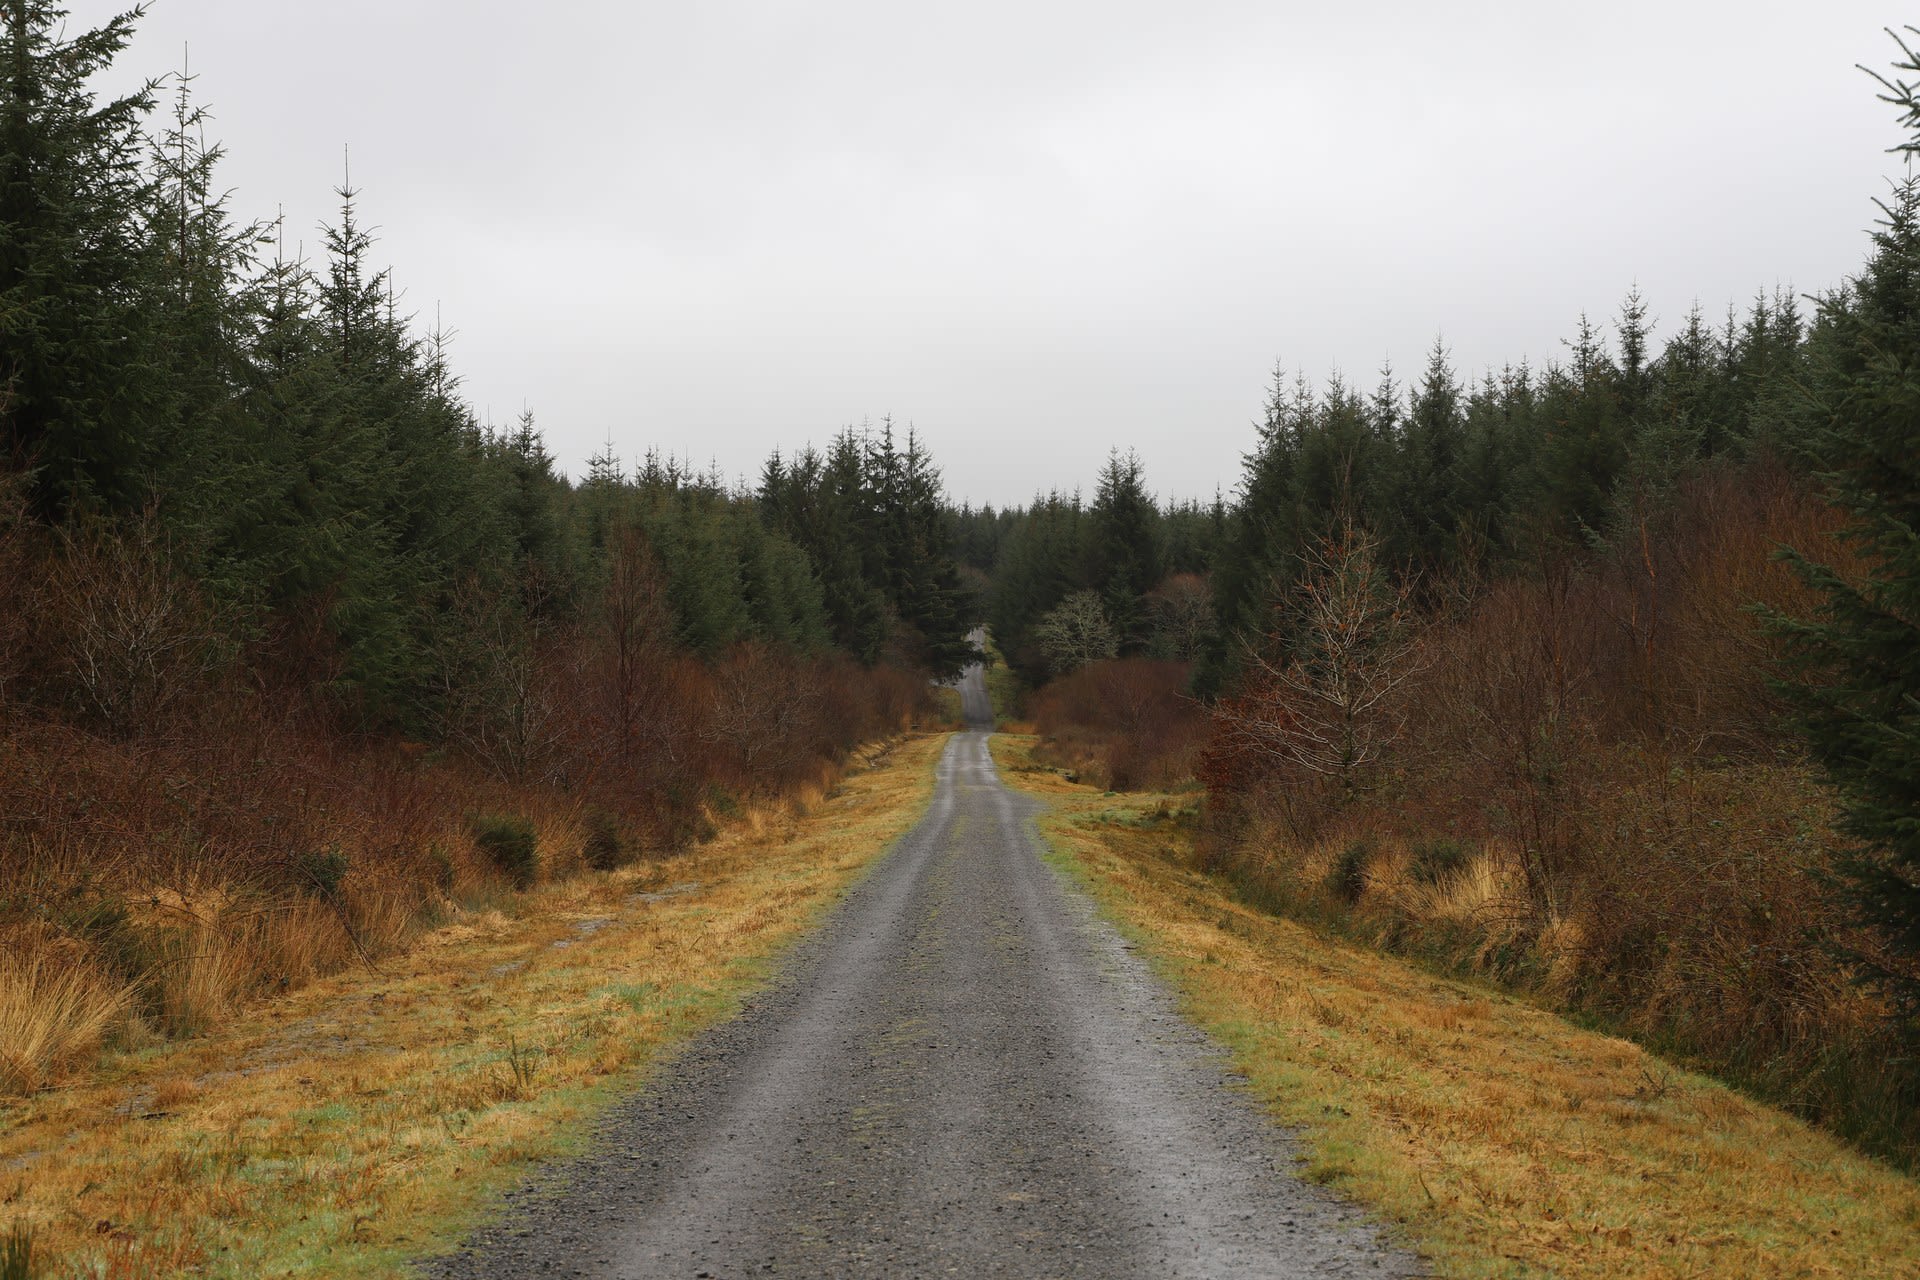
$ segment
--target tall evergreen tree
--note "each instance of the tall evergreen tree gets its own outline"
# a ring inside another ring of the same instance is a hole
[[[1920,179],[1910,177],[1897,190],[1874,241],[1874,255],[1851,291],[1824,306],[1814,342],[1814,448],[1835,499],[1854,518],[1846,535],[1866,568],[1858,579],[1798,555],[1792,563],[1822,599],[1819,613],[1808,619],[1780,621],[1805,679],[1785,686],[1798,700],[1809,745],[1842,801],[1842,827],[1858,844],[1844,871],[1859,915],[1885,938],[1886,952],[1861,957],[1892,998],[1911,1032],[1920,1038]],[[1885,96],[1901,109],[1910,153],[1920,150],[1920,87],[1894,80]],[[1920,61],[1904,46],[1899,71],[1920,73]]]
[[[1144,600],[1162,577],[1157,508],[1145,487],[1143,466],[1136,454],[1112,451],[1100,473],[1090,513],[1091,533],[1087,579],[1098,593],[1122,655],[1142,652],[1149,638],[1149,620]]]
[[[1437,339],[1420,382],[1415,387],[1397,462],[1394,500],[1378,513],[1377,522],[1396,533],[1387,551],[1391,558],[1429,576],[1440,573],[1450,561],[1461,515],[1458,504],[1465,431],[1462,390],[1455,376],[1446,347]]]
[[[139,8],[74,37],[64,34],[65,10],[46,0],[12,0],[0,16],[0,453],[34,471],[33,498],[42,515],[58,515],[78,505],[125,509],[144,500],[155,454],[149,426],[160,410],[164,388],[155,363],[155,278],[160,270],[143,227],[153,196],[143,119],[154,103],[154,84],[102,103],[91,85],[131,37]]]

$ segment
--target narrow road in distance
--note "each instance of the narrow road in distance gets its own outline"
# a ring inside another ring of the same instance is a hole
[[[429,1271],[448,1280],[503,1280],[542,1275],[601,1277],[890,1276],[1306,1277],[1419,1275],[1416,1259],[1382,1244],[1355,1213],[1293,1175],[1286,1141],[1230,1082],[1222,1055],[1180,1016],[1170,996],[1080,891],[1045,865],[1030,819],[1039,806],[1003,786],[986,749],[992,714],[977,667],[961,684],[970,728],[949,742],[929,812],[790,958],[780,979],[739,1017],[709,1033],[605,1121],[593,1150],[516,1198],[503,1220]]]

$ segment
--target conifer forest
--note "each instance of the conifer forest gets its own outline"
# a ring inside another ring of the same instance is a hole
[[[900,418],[833,425],[766,458],[698,462],[613,436],[578,476],[555,459],[532,410],[494,425],[463,397],[458,343],[412,312],[372,230],[381,196],[342,180],[322,242],[303,256],[286,227],[235,207],[191,76],[103,93],[145,12],[82,29],[51,0],[10,0],[0,30],[0,1132],[43,1101],[207,1043],[307,990],[418,965],[412,957],[604,882],[657,906],[722,874],[671,869],[791,834],[895,755],[979,718],[951,689],[984,663],[1000,771],[1120,806],[1149,795],[1182,871],[1243,911],[1619,1038],[1827,1135],[1905,1180],[1920,1166],[1920,176],[1882,191],[1856,275],[1812,293],[1775,286],[1661,319],[1629,284],[1611,315],[1570,314],[1555,358],[1469,370],[1437,340],[1421,365],[1358,379],[1280,366],[1249,398],[1241,467],[1205,495],[1167,495],[1124,439],[1089,449],[1082,486],[996,507],[950,492],[926,432]],[[211,1253],[80,1227],[134,1211],[14,1212],[11,1184],[49,1166],[39,1158],[0,1166],[1,1276],[227,1274]],[[1906,39],[1877,80],[1899,164],[1920,150],[1920,66]],[[459,1115],[531,1102],[535,1075],[507,1040],[499,1094]],[[1438,1273],[1485,1275],[1439,1250]],[[133,1114],[172,1114],[145,1093]]]

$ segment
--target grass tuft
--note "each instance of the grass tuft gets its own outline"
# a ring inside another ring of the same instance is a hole
[[[43,1087],[62,1071],[92,1053],[112,1026],[126,1014],[131,1005],[131,989],[104,981],[82,967],[57,964],[41,957],[0,954],[0,1093],[26,1093]]]
[[[38,1269],[34,1255],[33,1236],[30,1228],[24,1224],[14,1224],[0,1240],[0,1280],[36,1280]]]

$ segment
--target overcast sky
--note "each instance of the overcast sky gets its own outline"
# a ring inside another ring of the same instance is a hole
[[[1136,447],[1163,496],[1231,491],[1274,365],[1373,383],[1384,359],[1410,376],[1439,336],[1466,375],[1511,361],[1556,359],[1581,312],[1610,317],[1636,281],[1665,333],[1697,297],[1712,314],[1764,287],[1822,291],[1858,268],[1898,133],[1857,62],[1885,68],[1895,47],[1881,30],[1911,15],[1860,0],[1298,3],[1287,0],[956,4],[611,0],[157,0],[122,66],[155,76],[178,67],[187,44],[241,214],[287,213],[290,237],[315,245],[350,145],[353,177],[410,308],[460,331],[453,354],[475,408],[502,423],[530,405],[563,467],[576,474],[607,436],[629,461],[651,445],[752,475],[765,455],[885,414],[914,424],[936,453],[953,496],[999,504],[1086,485],[1109,446]],[[93,24],[123,5],[73,0],[73,24]]]

